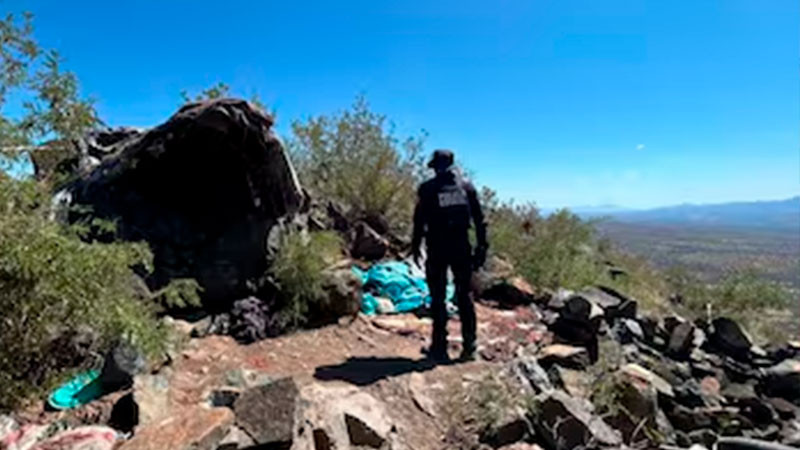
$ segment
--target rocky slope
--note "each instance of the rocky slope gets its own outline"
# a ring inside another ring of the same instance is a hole
[[[386,449],[510,448],[686,448],[695,445],[735,448],[726,436],[748,437],[791,445],[800,445],[800,349],[795,345],[769,350],[754,347],[745,333],[733,322],[720,318],[708,323],[692,323],[673,316],[657,322],[637,314],[635,302],[606,289],[593,288],[578,294],[561,292],[548,298],[517,291],[535,302],[523,306],[486,301],[478,306],[482,362],[433,366],[419,353],[430,332],[430,321],[411,315],[356,317],[326,327],[243,345],[226,336],[189,337],[201,325],[172,320],[173,327],[188,339],[182,349],[173,353],[171,362],[152,373],[136,375],[133,387],[73,411],[57,413],[31,411],[1,421],[0,441],[12,449],[30,448],[213,449],[277,448],[306,449],[381,448]],[[452,352],[458,351],[458,322],[450,323]],[[479,418],[486,411],[497,413],[489,420]]]

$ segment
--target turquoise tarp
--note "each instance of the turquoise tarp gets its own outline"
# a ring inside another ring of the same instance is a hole
[[[426,282],[423,277],[413,274],[410,266],[403,262],[394,261],[375,264],[365,271],[355,266],[351,270],[362,279],[363,292],[361,309],[365,314],[372,315],[376,314],[378,302],[375,297],[382,297],[390,299],[394,305],[394,311],[398,313],[414,311],[431,307],[431,299]],[[451,312],[455,308],[452,303],[455,289],[452,283],[447,284],[446,301]]]
[[[47,400],[51,407],[58,410],[69,409],[86,404],[100,397],[104,394],[100,378],[100,370],[91,370],[80,373],[54,391]]]

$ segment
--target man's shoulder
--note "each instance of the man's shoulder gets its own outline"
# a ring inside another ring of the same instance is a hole
[[[436,189],[436,185],[437,181],[435,178],[431,178],[425,181],[423,181],[419,186],[418,191],[421,195],[422,194],[426,192],[429,192]]]

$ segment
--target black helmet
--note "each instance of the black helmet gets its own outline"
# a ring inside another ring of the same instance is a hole
[[[430,160],[427,165],[430,168],[437,170],[444,170],[450,168],[454,163],[454,155],[452,151],[444,149],[439,149],[434,151],[432,156]]]

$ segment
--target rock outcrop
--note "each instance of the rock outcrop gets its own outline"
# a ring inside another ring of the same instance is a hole
[[[70,198],[72,204],[91,208],[92,215],[115,221],[117,237],[130,241],[147,241],[154,254],[154,271],[146,280],[151,289],[160,288],[176,278],[195,278],[202,288],[203,301],[207,307],[225,309],[230,302],[253,294],[254,286],[267,268],[266,236],[278,218],[298,210],[304,201],[304,195],[283,146],[271,130],[273,118],[244,100],[220,99],[185,105],[165,123],[147,131],[130,130],[93,135],[81,157],[91,161],[78,166],[89,168],[63,190],[61,195]],[[70,212],[70,220],[80,220],[83,216],[77,212]]]

